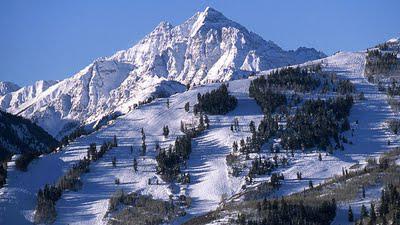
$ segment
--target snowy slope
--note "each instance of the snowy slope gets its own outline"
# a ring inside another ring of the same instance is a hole
[[[70,78],[63,80],[56,84],[47,86],[37,91],[33,88],[26,87],[19,92],[10,94],[0,99],[1,108],[34,120],[47,131],[55,137],[60,138],[79,125],[91,123],[107,115],[117,112],[128,113],[134,104],[152,97],[167,96],[185,90],[178,82],[195,84],[216,81],[225,81],[245,77],[252,72],[303,62],[324,57],[323,53],[307,48],[300,48],[295,51],[285,51],[271,41],[266,41],[256,34],[249,31],[239,24],[228,19],[219,12],[211,8],[207,8],[202,12],[197,13],[182,24],[175,27],[166,22],[162,22],[150,33],[130,49],[118,52],[112,56],[100,58]]]
[[[16,172],[11,162],[8,183],[1,191],[0,204],[0,212],[2,220],[6,224],[13,220],[15,224],[23,224],[30,220],[35,204],[37,190],[47,183],[52,183],[75,162],[86,155],[86,149],[91,142],[99,144],[117,135],[119,139],[119,147],[113,149],[99,161],[91,165],[90,172],[82,176],[83,186],[78,192],[66,192],[57,203],[57,217],[56,224],[102,224],[108,221],[104,218],[108,205],[108,199],[115,190],[122,188],[127,192],[138,191],[144,194],[150,194],[157,198],[167,199],[170,194],[176,195],[185,194],[192,198],[192,203],[187,216],[178,220],[177,224],[190,218],[216,208],[221,200],[222,195],[230,196],[241,192],[241,187],[244,182],[244,176],[235,177],[229,176],[225,158],[231,149],[233,140],[238,140],[249,135],[248,124],[252,120],[258,124],[263,115],[256,102],[248,97],[249,79],[230,81],[228,90],[238,98],[238,108],[224,116],[210,116],[210,128],[193,141],[193,148],[186,171],[190,172],[192,181],[189,185],[167,184],[161,181],[159,185],[148,185],[147,180],[156,176],[155,171],[155,143],[160,143],[162,147],[168,146],[180,132],[180,121],[195,121],[193,113],[184,111],[184,104],[189,101],[191,106],[197,101],[197,93],[202,93],[217,88],[220,84],[209,84],[196,87],[189,91],[173,95],[169,99],[171,105],[168,109],[165,99],[158,99],[147,105],[142,106],[119,118],[113,124],[90,135],[78,139],[63,151],[42,157],[31,164],[27,173]],[[339,76],[350,80],[355,83],[357,90],[365,93],[366,100],[358,102],[354,105],[349,120],[355,130],[353,138],[349,133],[345,134],[354,144],[345,146],[345,152],[336,151],[332,156],[324,156],[322,161],[317,161],[318,153],[301,154],[297,153],[288,166],[279,169],[286,176],[282,188],[275,195],[280,196],[300,191],[307,187],[309,179],[317,184],[336,174],[340,174],[343,166],[347,168],[358,163],[364,163],[366,158],[377,155],[398,144],[397,138],[390,134],[383,123],[394,116],[386,102],[386,96],[378,91],[376,86],[367,82],[363,75],[365,60],[365,53],[340,53],[323,60],[323,70],[338,72]],[[143,126],[147,137],[148,153],[145,157],[139,156],[141,141],[140,130]],[[233,133],[229,130],[234,117],[239,119],[242,131]],[[170,136],[165,139],[162,135],[162,125],[169,125]],[[139,172],[135,174],[132,167],[134,157],[138,158]],[[302,171],[304,180],[300,181],[295,179],[297,171]],[[255,179],[255,185],[270,178],[265,176]],[[117,159],[117,167],[113,168],[110,161],[114,155]],[[115,177],[122,181],[119,186],[114,184]],[[130,146],[135,147],[132,155],[129,150]],[[387,146],[387,140],[391,140],[392,146]],[[359,124],[354,124],[357,119]]]
[[[14,91],[18,90],[20,87],[17,85],[11,82],[0,81],[0,97]]]

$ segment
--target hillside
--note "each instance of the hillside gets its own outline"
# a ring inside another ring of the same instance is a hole
[[[101,57],[71,77],[56,83],[44,83],[43,88],[33,88],[27,87],[16,93],[12,93],[0,99],[1,108],[10,112],[33,120],[56,138],[60,139],[78,126],[95,123],[103,117],[115,113],[127,113],[139,103],[155,97],[166,97],[185,90],[184,84],[195,84],[233,80],[245,77],[252,73],[268,69],[294,64],[325,57],[324,54],[313,49],[301,47],[294,51],[285,51],[271,41],[266,41],[256,34],[211,8],[206,8],[203,12],[199,12],[180,25],[174,26],[166,22],[162,22],[149,34],[132,47],[126,50],[120,51],[109,57]]]
[[[58,143],[55,139],[40,127],[30,121],[30,120],[1,111],[0,112],[0,151],[2,155],[5,152],[16,154],[20,154],[28,152],[35,152],[44,153],[49,152],[52,148],[57,147]]]
[[[59,152],[43,156],[29,167],[28,172],[23,173],[13,169],[13,162],[10,163],[8,184],[2,190],[0,200],[2,219],[6,224],[12,221],[17,224],[23,224],[32,220],[36,203],[36,192],[46,184],[53,184],[69,168],[80,159],[87,156],[87,149],[91,143],[99,144],[113,139],[115,134],[118,140],[118,147],[112,148],[100,159],[90,164],[90,170],[81,176],[82,187],[75,191],[65,191],[54,207],[57,213],[54,224],[107,224],[110,220],[108,213],[109,199],[120,188],[126,193],[136,192],[142,195],[151,195],[156,199],[167,201],[172,197],[176,202],[181,194],[191,199],[190,205],[184,208],[186,215],[178,218],[173,222],[178,224],[217,208],[221,201],[239,201],[252,196],[253,190],[271,180],[271,173],[255,175],[249,183],[248,174],[254,160],[259,157],[267,159],[278,157],[278,166],[272,172],[282,174],[284,178],[278,191],[269,193],[268,197],[280,197],[301,191],[309,187],[310,180],[315,186],[336,175],[342,174],[342,168],[352,171],[365,165],[367,160],[389,150],[398,145],[398,137],[389,132],[386,122],[396,116],[386,102],[386,94],[379,91],[377,86],[368,82],[364,76],[366,52],[339,53],[325,59],[306,63],[301,66],[321,65],[323,71],[312,74],[313,79],[328,79],[333,73],[336,81],[348,80],[353,83],[356,91],[354,95],[355,101],[348,118],[350,130],[342,132],[340,144],[344,150],[336,149],[331,153],[312,147],[304,151],[295,148],[292,155],[289,150],[275,152],[270,149],[284,143],[282,138],[273,137],[263,144],[259,152],[248,153],[248,160],[243,153],[236,153],[240,158],[238,166],[244,168],[236,175],[232,174],[232,168],[227,162],[227,155],[233,152],[232,143],[253,135],[249,123],[253,120],[257,128],[266,114],[256,101],[249,96],[249,86],[259,75],[270,74],[271,71],[261,72],[258,76],[229,82],[229,92],[238,99],[236,108],[224,115],[208,115],[210,127],[192,139],[192,152],[181,172],[190,174],[190,183],[166,182],[156,170],[157,142],[163,149],[173,144],[176,137],[183,134],[181,130],[181,121],[188,124],[197,124],[200,115],[193,115],[193,105],[197,103],[199,93],[205,93],[220,87],[219,83],[196,86],[185,92],[175,94],[168,98],[157,99],[134,110],[116,119],[113,123],[98,131],[77,139]],[[313,91],[298,92],[305,100],[338,96],[338,90],[325,92],[319,87]],[[146,136],[147,153],[142,155],[142,127]],[[165,138],[162,129],[167,124],[169,128],[169,135]],[[239,130],[233,131],[232,125],[237,118]],[[137,172],[134,172],[133,163],[135,157],[137,161]],[[302,172],[302,180],[295,179],[298,172]],[[189,102],[189,112],[185,112],[185,104]],[[357,98],[360,93],[364,95],[364,100]],[[280,121],[284,129],[285,120]],[[118,177],[119,184],[114,183]],[[112,163],[115,157],[115,168]],[[321,160],[317,160],[321,152]],[[52,170],[48,171],[50,165]]]

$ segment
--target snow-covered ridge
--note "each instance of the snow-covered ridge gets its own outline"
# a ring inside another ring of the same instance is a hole
[[[57,83],[57,81],[45,81],[41,80],[36,82],[32,85],[26,86],[5,94],[3,95],[5,96],[0,97],[0,109],[8,109],[9,112],[14,113],[18,113],[19,106],[26,102],[32,101],[35,97],[39,95],[49,88],[51,86]]]
[[[0,97],[9,93],[17,90],[21,88],[16,84],[12,83],[13,82],[0,81]]]
[[[104,116],[117,112],[125,113],[130,111],[134,104],[155,96],[166,96],[186,90],[183,84],[194,84],[232,80],[248,76],[250,73],[259,71],[321,58],[324,54],[313,49],[300,48],[295,51],[285,51],[271,41],[266,41],[256,34],[249,31],[241,25],[227,18],[221,13],[209,7],[204,11],[197,13],[182,24],[177,26],[173,26],[167,22],[161,22],[153,31],[132,47],[124,51],[120,51],[109,57],[101,57],[71,77],[56,83],[39,83],[31,87],[26,87],[1,98],[0,103],[1,108],[15,114],[31,119],[41,126],[52,135],[59,138],[78,125],[95,122]]]

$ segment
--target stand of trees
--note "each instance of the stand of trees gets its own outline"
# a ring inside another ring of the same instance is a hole
[[[387,87],[387,92],[390,97],[397,96],[399,96],[400,94],[400,86],[396,80],[392,80],[391,85],[389,85],[388,89]]]
[[[176,138],[174,146],[170,145],[168,149],[161,149],[159,153],[156,158],[157,164],[157,173],[161,174],[164,180],[170,182],[176,179],[180,172],[180,165],[189,158],[191,151],[191,139],[189,135],[184,135]]]
[[[190,178],[189,174],[184,174],[183,176],[179,177],[181,170],[180,171],[181,164],[185,163],[189,157],[192,149],[191,143],[192,139],[198,136],[202,132],[209,127],[209,120],[207,116],[200,113],[198,126],[190,128],[181,121],[181,131],[186,135],[179,136],[177,137],[173,146],[171,145],[166,149],[160,149],[159,153],[156,157],[157,165],[156,169],[158,174],[161,174],[162,178],[167,182],[171,182],[178,178],[179,178],[180,182],[190,182]]]
[[[7,174],[7,161],[5,161],[0,163],[0,188],[2,188],[6,182]]]
[[[296,111],[295,115],[288,118],[287,121],[287,125],[281,136],[282,140],[282,145],[287,149],[302,149],[306,148],[317,147],[322,150],[326,150],[329,145],[331,145],[330,140],[332,137],[336,143],[336,147],[340,147],[340,143],[339,134],[342,132],[350,129],[350,125],[347,117],[349,116],[351,108],[353,104],[353,98],[349,96],[326,100],[307,100],[302,107]]]
[[[199,92],[198,96],[198,103],[193,106],[193,110],[195,114],[202,112],[213,115],[220,115],[225,114],[235,108],[237,104],[237,99],[233,96],[229,95],[228,88],[227,84],[223,84],[217,89],[202,95]]]
[[[132,193],[126,194],[121,190],[117,190],[109,200],[109,208],[107,213],[112,213],[112,219],[109,220],[108,224],[113,225],[117,225],[121,224],[128,225],[144,225],[167,224],[175,218],[175,217],[182,216],[186,213],[178,204],[180,200],[174,201],[165,201],[152,198],[152,196],[145,195],[141,195],[137,193]]]
[[[96,144],[92,143],[88,149],[87,156],[80,160],[70,168],[66,174],[61,177],[55,185],[50,185],[46,184],[43,190],[39,189],[37,196],[37,202],[36,209],[34,217],[34,221],[38,224],[45,223],[45,224],[54,222],[56,215],[55,203],[61,198],[63,191],[68,190],[77,191],[82,185],[82,181],[81,183],[80,176],[84,173],[89,172],[89,167],[91,162],[100,159],[105,153],[107,151],[116,146],[116,141],[114,138],[114,141],[106,142],[101,146],[99,151],[96,150]]]
[[[242,225],[279,225],[294,224],[313,225],[317,224],[322,225],[328,225],[332,222],[336,215],[336,204],[335,200],[318,202],[313,204],[306,204],[302,202],[288,202],[283,198],[280,200],[264,200],[257,203],[255,212],[252,214],[248,213],[239,213],[235,223]]]
[[[263,89],[270,88],[277,90],[293,90],[297,92],[308,92],[317,88],[320,84],[320,80],[312,76],[313,73],[321,71],[321,67],[317,65],[316,67],[310,68],[302,68],[298,67],[294,68],[290,67],[276,70],[269,74],[266,78],[263,76],[254,80],[257,83],[261,84]]]
[[[261,107],[264,113],[265,114],[269,114],[273,113],[276,109],[278,107],[286,104],[287,100],[285,95],[279,92],[273,91],[269,88],[267,81],[264,76],[260,76],[262,77],[255,79],[250,83],[249,92],[250,97],[252,97],[256,100],[257,104]]]
[[[355,86],[351,81],[347,80],[341,80],[338,82],[337,91],[338,93],[342,95],[345,95],[352,94],[356,91]]]
[[[361,218],[355,223],[356,225],[360,224],[391,224],[395,225],[400,224],[400,187],[392,184],[387,184],[381,193],[380,203],[379,207],[375,208],[375,206],[372,202],[369,212],[364,205],[362,206],[360,214],[361,214]],[[388,222],[391,221],[391,223]]]
[[[365,73],[369,78],[370,81],[372,77],[372,75],[379,74],[383,74],[388,73],[392,71],[400,69],[400,64],[395,53],[383,53],[379,50],[371,50],[373,51],[368,51],[366,59]]]

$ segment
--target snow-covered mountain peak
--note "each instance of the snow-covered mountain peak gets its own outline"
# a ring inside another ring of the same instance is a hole
[[[223,14],[208,6],[204,11],[198,12],[180,25],[174,26],[167,22],[162,22],[157,25],[154,30],[129,49],[120,51],[109,57],[101,57],[71,77],[62,81],[46,89],[42,88],[33,94],[21,93],[20,96],[30,96],[21,98],[13,95],[7,98],[0,99],[0,106],[10,112],[32,119],[53,135],[59,137],[68,128],[74,127],[78,124],[85,124],[92,123],[106,115],[116,112],[127,112],[133,109],[134,104],[152,97],[161,96],[166,96],[186,90],[183,84],[194,84],[227,81],[246,77],[253,72],[300,63],[321,58],[321,54],[314,49],[302,49],[294,51],[285,51],[271,41],[267,41],[238,23],[226,18]]]
[[[220,12],[210,7],[207,7],[203,12],[199,12],[193,17],[197,17],[197,18],[192,27],[191,32],[191,36],[196,35],[196,33],[200,31],[204,31],[206,32],[211,29],[219,29],[223,27],[234,27],[241,30],[245,28],[239,24],[227,18]]]
[[[398,38],[392,38],[387,41],[387,43],[394,43],[392,44],[400,43],[400,37],[396,37]]]

